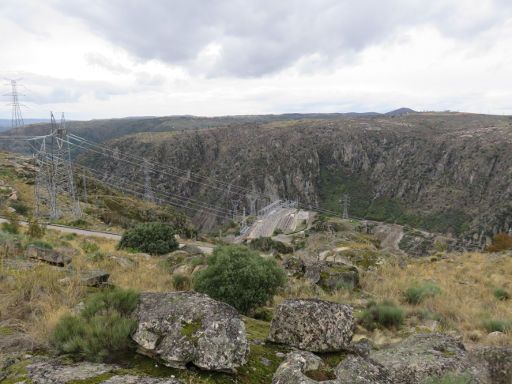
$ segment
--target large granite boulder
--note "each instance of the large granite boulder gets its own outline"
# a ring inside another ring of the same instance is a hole
[[[319,382],[311,378],[306,375],[307,372],[317,370],[323,366],[323,362],[321,358],[309,352],[303,351],[295,351],[288,354],[285,360],[277,369],[273,377],[272,384],[315,384]],[[335,384],[338,382],[334,380],[323,380],[322,384]]]
[[[356,267],[344,263],[324,261],[319,261],[317,262],[311,263],[305,266],[305,274],[304,276],[317,285],[328,291],[332,291],[338,289],[353,289],[359,286],[359,273]]]
[[[376,361],[359,356],[349,356],[341,362],[340,362],[336,369],[337,383],[342,384],[394,384],[391,380],[389,371],[383,366]]]
[[[158,378],[138,376],[128,375],[120,375],[118,376],[114,376],[106,380],[101,382],[101,384],[182,384],[182,381],[174,378]]]
[[[100,364],[85,362],[73,364],[63,364],[55,360],[43,361],[45,360],[27,366],[28,376],[32,383],[37,384],[66,384],[72,381],[81,381],[90,380],[102,375],[112,372],[120,368],[118,366],[105,364]]]
[[[500,347],[496,346],[488,347],[480,347],[470,352],[470,364],[473,368],[474,373],[481,378],[481,382],[496,384],[508,384],[512,383],[512,347]]]
[[[284,344],[308,351],[315,352],[331,352],[343,350],[348,347],[351,341],[355,324],[351,307],[347,305],[315,299],[290,299],[278,306],[271,323],[268,339],[273,342]]]
[[[468,354],[460,339],[446,334],[433,333],[431,334],[415,334],[401,342],[391,347],[370,353],[370,358],[376,361],[389,370],[392,383],[397,384],[417,384],[421,383],[428,378],[442,376],[449,373],[471,375]]]
[[[26,248],[25,254],[28,258],[35,259],[53,265],[63,267],[67,265],[71,262],[71,257],[65,255],[61,253],[51,249],[43,248],[31,245]]]
[[[178,368],[185,368],[187,364],[191,363],[202,369],[220,371],[232,371],[246,363],[249,350],[244,324],[236,310],[227,304],[216,301],[203,294],[192,292],[170,292],[166,293],[142,293],[135,314],[139,324],[132,338],[138,345],[139,352],[160,360],[167,366]]]

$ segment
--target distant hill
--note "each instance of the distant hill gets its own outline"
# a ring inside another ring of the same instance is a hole
[[[0,132],[9,130],[11,127],[11,123],[12,125],[11,119],[0,119]],[[24,119],[24,123],[27,125],[39,123],[46,123],[50,120],[47,117],[46,119],[40,118],[34,118],[30,119]]]
[[[407,115],[412,113],[416,113],[418,112],[414,110],[409,108],[403,107],[398,109],[385,113],[386,116],[402,116]]]

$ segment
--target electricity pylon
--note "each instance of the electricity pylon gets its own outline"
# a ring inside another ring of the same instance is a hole
[[[66,122],[63,114],[59,125],[57,125],[53,113],[51,113],[50,126],[51,131],[49,135],[42,138],[41,143],[34,156],[36,161],[37,170],[35,186],[35,212],[37,217],[47,216],[51,219],[58,219],[62,214],[58,198],[58,194],[65,194],[69,198],[72,214],[77,218],[81,216],[81,211],[79,201],[76,194],[71,163],[70,150],[67,134]]]
[[[11,122],[11,129],[15,130],[15,133],[18,134],[19,132],[19,128],[24,126],[24,121],[22,116],[17,89],[17,80],[11,80],[11,94],[8,96],[11,96],[12,115]]]
[[[343,206],[342,217],[344,219],[349,219],[348,208],[349,210],[350,202],[350,197],[346,192],[343,196],[342,202]]]

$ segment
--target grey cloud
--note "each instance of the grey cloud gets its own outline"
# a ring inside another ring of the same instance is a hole
[[[142,59],[158,59],[169,63],[186,66],[209,76],[232,76],[247,77],[264,75],[285,69],[305,56],[317,54],[331,61],[337,58],[356,54],[366,47],[380,42],[392,36],[401,29],[417,25],[433,25],[443,33],[458,38],[470,38],[507,19],[512,6],[508,0],[489,0],[490,12],[471,12],[471,7],[482,3],[475,0],[462,2],[458,0],[317,0],[313,1],[293,0],[153,0],[149,2],[145,0],[77,0],[73,1],[55,0],[62,12],[80,19],[97,33]],[[205,62],[200,61],[200,52],[212,42],[221,46],[221,53],[218,59]]]

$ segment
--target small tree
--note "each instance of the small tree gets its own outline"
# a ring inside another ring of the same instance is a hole
[[[30,218],[27,231],[27,235],[32,238],[39,239],[43,237],[45,233],[46,229],[43,225],[40,224],[36,218]]]
[[[126,231],[123,235],[118,246],[121,249],[131,249],[156,255],[168,253],[178,249],[179,245],[175,237],[175,232],[173,228],[166,224],[156,222],[154,223],[146,223],[140,224],[133,228]]]
[[[1,227],[3,231],[13,234],[18,234],[19,232],[20,225],[19,221],[18,216],[15,212],[6,211],[4,214],[8,222],[4,222]]]
[[[192,281],[195,291],[206,293],[212,298],[226,302],[244,313],[264,304],[270,300],[276,292],[278,288],[283,286],[286,280],[284,273],[272,259],[264,259],[256,252],[251,250],[244,246],[223,246],[215,248],[213,255],[208,260],[207,268],[197,273]]]

